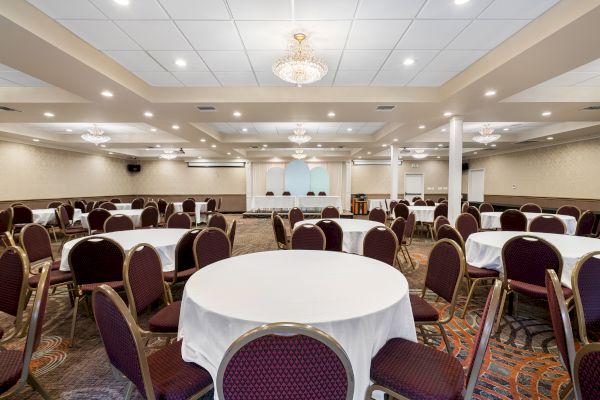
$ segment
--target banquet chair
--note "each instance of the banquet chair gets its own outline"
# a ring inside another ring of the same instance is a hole
[[[517,317],[518,294],[522,294],[532,298],[546,300],[548,295],[545,285],[545,270],[552,269],[561,277],[563,265],[563,260],[558,250],[555,246],[543,239],[528,235],[520,235],[509,239],[502,248],[503,280],[503,294],[495,331],[499,328],[503,312],[503,308],[507,295],[515,293],[514,318]],[[562,286],[563,294],[567,300],[567,306],[573,301],[573,290]]]
[[[231,245],[229,239],[224,231],[218,228],[214,228],[208,227],[201,231],[196,237],[193,244],[193,252],[196,266],[198,270],[206,266],[216,262],[231,257]]]
[[[159,212],[161,216],[164,216],[166,209],[168,205],[167,201],[161,198],[160,198],[157,203],[157,205]]]
[[[33,356],[39,346],[42,336],[43,325],[45,317],[49,286],[48,282],[49,278],[48,273],[49,269],[46,265],[40,273],[40,280],[39,287],[34,300],[26,339],[23,350],[0,350],[0,399],[11,398],[21,398],[24,396],[20,392],[27,384],[43,398],[49,400],[50,397],[38,381],[33,373],[32,362]]]
[[[122,202],[120,198],[112,198],[109,200],[112,204],[113,203],[117,204]]]
[[[466,366],[453,356],[423,344],[400,338],[394,338],[388,341],[377,353],[371,362],[370,378],[373,383],[367,390],[365,399],[372,399],[373,391],[382,391],[387,398],[402,399],[472,399],[475,388],[485,359],[494,321],[494,317],[498,309],[501,291],[501,281],[496,281],[488,294],[469,359]]]
[[[143,209],[144,207],[145,202],[144,198],[140,197],[136,197],[138,198],[133,199],[131,204],[131,208],[134,209]]]
[[[398,217],[391,224],[390,228],[395,235],[398,243],[398,249],[397,253],[395,257],[398,267],[402,272],[400,257],[401,254],[405,262],[408,262],[402,246],[404,240],[404,236],[406,221],[403,217]]]
[[[568,215],[574,217],[578,221],[581,215],[581,211],[578,207],[569,205],[564,205],[566,206],[562,206],[557,210],[556,214],[563,215]]]
[[[325,235],[326,239],[326,243],[325,250],[332,251],[342,251],[343,245],[343,231],[340,225],[334,221],[330,219],[324,219],[317,222],[316,225],[322,230]]]
[[[222,400],[263,400],[267,398],[265,394],[271,399],[300,400],[314,399],[325,400],[351,400],[354,395],[354,375],[349,357],[337,341],[326,333],[309,325],[286,322],[262,325],[247,332],[238,338],[227,350],[218,368],[216,384],[217,396]]]
[[[478,230],[481,230],[481,216],[480,212],[478,208],[473,206],[469,206],[467,209],[467,213],[473,216],[475,219],[477,223]]]
[[[67,212],[67,214],[68,220],[71,225],[73,225],[77,222],[74,221],[75,209],[76,208],[72,205],[68,203],[64,203],[60,205],[63,206]]]
[[[11,331],[8,335],[4,336],[4,330],[0,326],[0,346],[5,343],[15,338],[23,333],[24,312],[27,306],[27,302],[29,267],[26,254],[21,248],[14,246],[8,246],[0,255],[0,315],[5,314],[13,317],[13,325]],[[3,321],[7,319],[3,315]]]
[[[600,301],[600,251],[595,251],[587,254],[578,261],[572,272],[571,278],[577,317],[577,325],[581,342],[585,344],[592,342],[589,338],[588,328],[596,327],[600,326],[600,309],[598,305]]]
[[[268,196],[274,196],[274,192],[270,191],[267,191],[265,195]]]
[[[398,201],[398,203],[403,204],[407,206],[410,206],[410,202],[409,201],[405,199],[402,199]]]
[[[106,219],[104,223],[103,230],[106,233],[122,231],[134,230],[134,222],[129,216],[121,214],[115,214]]]
[[[302,224],[293,229],[291,237],[291,249],[296,250],[325,250],[326,242],[325,234],[323,232],[318,226],[311,224]]]
[[[461,213],[465,213],[468,212],[468,208],[470,205],[468,201],[467,202],[463,202],[461,208]]]
[[[434,221],[432,222],[423,222],[431,236],[432,239],[435,240],[434,224],[435,220],[436,219],[441,216],[447,217],[448,215],[448,208],[447,204],[443,204],[441,203],[434,207],[434,217],[433,215]]]
[[[330,206],[326,206],[321,212],[321,218],[334,219],[340,218],[340,214],[338,209],[336,207]]]
[[[177,212],[172,214],[168,217],[166,227],[168,228],[187,229],[191,229],[192,225],[192,221],[190,217],[185,213],[181,212]]]
[[[172,203],[168,203],[165,209],[161,224],[162,226],[166,226],[167,224],[167,222],[170,216],[175,213],[175,208],[173,203],[171,202]]]
[[[434,207],[435,205],[435,201],[430,199],[426,199],[425,201],[427,206],[431,206]]]
[[[402,217],[406,220],[407,220],[410,213],[410,210],[407,205],[401,202],[400,202],[394,207],[393,212],[394,218]]]
[[[12,229],[11,234],[14,235],[19,233],[24,226],[30,223],[33,223],[33,214],[32,210],[28,207],[23,205],[12,206],[13,213],[12,224]]]
[[[392,213],[398,203],[396,200],[391,200],[388,207],[387,202],[386,200],[386,202],[387,214],[391,216]]]
[[[177,283],[187,281],[197,270],[193,249],[194,247],[194,242],[201,229],[195,228],[197,229],[191,229],[182,236],[177,243],[175,250],[175,261],[173,271],[163,272],[163,279],[171,287]]]
[[[62,204],[64,204],[60,201],[53,201],[49,203],[48,204],[46,208],[51,209],[52,209],[56,208]]]
[[[461,213],[457,218],[455,224],[456,228],[462,237],[462,238],[465,243],[470,235],[479,232],[479,225],[476,219],[472,214],[468,213]]]
[[[219,213],[215,213],[211,215],[210,214],[207,224],[208,227],[212,227],[220,229],[226,232],[228,231],[227,225],[228,226],[226,219],[224,215]]]
[[[538,205],[534,203],[526,203],[521,206],[519,210],[520,211],[524,213],[526,212],[531,213],[543,213],[542,208]]]
[[[583,346],[577,351],[574,363],[574,372],[573,377],[575,397],[578,400],[595,400],[600,398],[600,386],[598,383],[598,374],[600,370],[600,343],[594,343]]]
[[[387,215],[385,211],[381,208],[377,207],[373,209],[369,212],[368,220],[378,222],[384,224],[386,224],[385,223],[387,219]]]
[[[412,201],[413,203],[419,200],[421,200],[421,198],[422,197],[416,196],[412,198]]]
[[[479,211],[480,213],[487,212],[494,212],[494,208],[492,204],[483,202],[485,203],[481,203],[479,207]]]
[[[89,201],[85,206],[85,212],[88,213],[92,211],[95,207],[95,201]]]
[[[9,205],[10,207],[21,206],[25,206],[25,203],[21,202],[14,202]]]
[[[98,208],[99,208],[111,211],[116,211],[117,209],[116,205],[113,203],[109,202],[105,202],[101,204],[100,204]]]
[[[433,225],[434,240],[437,240],[437,233],[439,229],[442,225],[450,225],[450,222],[446,216],[441,215],[436,218],[435,219]]]
[[[300,208],[296,207],[294,207],[288,211],[288,219],[290,226],[290,230],[294,229],[296,223],[304,220],[304,215]]]
[[[92,305],[96,323],[111,366],[126,377],[129,382],[126,389],[125,399],[130,399],[134,386],[143,398],[148,400],[165,399],[200,399],[213,388],[211,375],[203,368],[194,363],[184,362],[181,353],[182,342],[178,341],[167,345],[147,356],[145,351],[144,340],[134,319],[124,302],[112,288],[106,285],[102,285],[93,291],[93,301]]]
[[[199,215],[204,216],[207,218],[216,211],[216,206],[217,204],[215,199],[213,198],[209,198],[206,203],[207,203],[206,207],[206,211],[201,211]]]
[[[441,203],[447,199],[444,197],[440,197],[437,199],[437,203]]]
[[[288,191],[284,191],[282,194],[282,196],[291,196],[291,193]]]
[[[228,232],[227,230],[227,235],[229,239],[231,247],[231,251],[233,254],[233,249],[236,231],[237,220],[233,220],[229,227]]]
[[[442,225],[439,229],[437,235],[437,240],[446,239],[450,240],[456,243],[461,249],[464,254],[465,243],[461,234],[457,229],[450,225]]]
[[[145,204],[144,209],[150,207],[152,207],[158,210],[158,203],[152,199]]]
[[[129,309],[140,330],[142,337],[159,337],[176,338],[178,329],[181,301],[173,302],[170,287],[164,284],[161,259],[155,248],[148,244],[138,244],[127,253],[123,268],[123,280]],[[165,305],[148,318],[146,329],[141,326],[138,315],[145,310],[152,308],[160,301]]]
[[[203,202],[205,202],[205,203],[209,201],[211,198],[209,197],[205,197],[207,198],[204,198]]]
[[[217,201],[217,203],[215,211],[220,212],[222,203],[222,199],[220,196]]]
[[[315,196],[315,193],[312,191],[308,191],[306,195],[309,196]]]
[[[417,199],[419,200],[414,201],[413,206],[427,206],[427,204],[424,200],[420,199]]]
[[[532,232],[548,233],[559,234],[565,234],[566,230],[566,226],[564,222],[556,216],[550,215],[541,215],[532,219],[529,225],[529,231]]]
[[[66,242],[71,239],[81,235],[85,235],[89,232],[80,225],[74,225],[70,223],[68,217],[68,213],[65,206],[61,205],[55,210],[56,218],[60,227],[60,231],[63,235],[63,239],[59,247],[59,252]]]
[[[124,291],[123,274],[123,265],[125,258],[125,254],[121,245],[109,238],[89,236],[79,241],[74,245],[69,253],[69,263],[73,277],[74,295],[75,299],[70,334],[70,347],[75,345],[75,332],[78,313],[79,303],[83,302],[86,310],[88,310],[89,299],[95,289],[104,283],[117,291]]]
[[[593,226],[595,222],[595,216],[593,212],[589,210],[585,210],[581,215],[577,223],[575,236],[582,236],[586,237],[592,236]]]
[[[271,215],[271,222],[276,243],[277,248],[285,250],[290,246],[288,246],[289,242],[283,221],[281,217],[274,211],[273,211]]]
[[[185,199],[189,199],[194,201],[195,203],[196,201],[197,200],[193,197],[188,197]]]
[[[500,223],[502,231],[520,231],[524,232],[527,231],[527,227],[528,223],[527,218],[520,210],[510,209],[503,212],[500,216]]]
[[[150,205],[146,205],[146,206],[142,211],[140,217],[141,228],[158,228],[160,216],[157,205],[156,207]]]
[[[388,264],[394,267],[399,244],[396,235],[391,229],[384,226],[377,226],[370,229],[365,235],[363,241],[363,256],[375,259]]]
[[[10,246],[8,237],[12,237],[11,233],[12,229],[13,209],[10,207],[4,210],[0,210],[0,240],[2,244],[7,247]]]
[[[193,223],[197,224],[198,222],[199,221],[195,221],[196,217],[196,204],[194,200],[190,199],[187,199],[182,202],[182,211],[186,214],[192,219]]]
[[[457,243],[448,239],[440,239],[434,245],[429,256],[425,281],[422,291],[421,296],[410,294],[410,300],[415,324],[419,328],[425,344],[431,336],[442,336],[447,352],[451,354],[450,344],[448,340],[444,325],[450,323],[454,316],[460,285],[465,269],[465,260],[463,252]],[[432,306],[425,298],[428,290],[445,300],[449,305],[443,318],[437,309]],[[435,326],[441,334],[424,329],[428,326]]]
[[[399,243],[401,250],[403,250],[406,257],[410,263],[414,270],[416,268],[412,258],[409,251],[409,246],[411,246],[415,229],[416,221],[416,217],[414,213],[415,212],[411,212],[406,220],[404,232],[404,239]]]
[[[100,208],[94,208],[88,215],[88,220],[89,230],[91,235],[102,233],[104,232],[104,224],[107,219],[112,215],[108,210]]]
[[[327,196],[326,192],[322,191],[321,190],[318,194],[318,196]]]

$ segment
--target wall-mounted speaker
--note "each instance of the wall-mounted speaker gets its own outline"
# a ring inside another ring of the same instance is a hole
[[[141,165],[137,164],[128,164],[127,167],[128,171],[136,173],[141,171]]]

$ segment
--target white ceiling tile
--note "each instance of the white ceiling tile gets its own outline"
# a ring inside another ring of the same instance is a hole
[[[600,73],[600,59],[591,62],[583,65],[571,71],[574,72],[596,72]]]
[[[370,0],[366,1],[361,1],[357,15],[357,19],[410,19],[414,18],[425,2],[425,0]]]
[[[282,50],[286,48],[287,44],[291,39],[294,32],[293,26],[289,22],[279,21],[237,21],[236,24],[246,49],[251,50]]]
[[[202,0],[201,6],[197,0],[159,0],[162,5],[172,18],[176,20],[181,19],[190,20],[194,19],[201,20],[206,19],[225,20],[230,19],[230,16],[226,6],[223,0]]]
[[[491,49],[495,47],[511,36],[525,26],[530,21],[526,20],[476,20],[463,31],[448,45],[447,49]]]
[[[320,20],[337,19],[335,20],[352,19],[354,15],[358,1],[359,0],[329,0],[325,1],[319,0],[295,0],[294,5],[294,15],[296,19]]]
[[[418,71],[426,65],[438,54],[438,50],[394,50],[389,57],[383,66],[382,70]],[[405,60],[409,58],[415,60],[414,65],[406,66],[403,64]]]
[[[216,77],[220,81],[223,86],[257,86],[257,83],[253,73],[251,72],[215,72]]]
[[[150,19],[154,20],[161,19],[168,19],[169,17],[156,0],[130,1],[130,5],[124,6],[120,5],[113,0],[92,0],[90,1],[111,19],[116,20],[122,19],[133,20],[146,20]]]
[[[59,1],[53,0],[28,0],[28,2],[35,6],[43,12],[52,18],[59,19],[63,18],[68,19],[106,19],[106,16],[90,3],[86,0],[63,0]]]
[[[302,31],[308,35],[309,43],[314,49],[329,49],[334,50],[343,48],[347,38],[351,23],[351,21],[296,21],[296,31]]]
[[[212,71],[252,71],[246,55],[244,51],[199,51],[200,55],[207,65]]]
[[[12,71],[0,71],[0,78],[16,83],[17,85],[29,87],[45,87],[50,85],[43,81],[17,70]]]
[[[284,54],[280,51],[276,50],[253,50],[247,52],[252,68],[256,71],[260,71],[271,72],[274,62]]]
[[[422,71],[413,79],[406,85],[409,86],[416,87],[423,86],[439,86],[443,84],[458,73],[454,71]]]
[[[477,18],[492,19],[535,19],[557,3],[560,0],[496,0]]]
[[[196,50],[242,50],[243,47],[237,32],[235,25],[233,21],[176,21],[177,24]]]
[[[150,57],[145,51],[106,51],[105,53],[130,71],[165,71],[152,57]]]
[[[229,7],[235,19],[244,20],[288,20],[292,19],[292,14],[291,1],[287,0],[254,0],[250,1],[246,0],[228,0]]]
[[[102,50],[140,50],[141,48],[112,22],[108,21],[78,20],[59,20],[60,23],[97,49]]]
[[[409,27],[397,46],[396,49],[442,49],[463,29],[471,22],[467,20],[415,20]]]
[[[598,73],[590,72],[568,72],[555,77],[542,83],[537,86],[556,87],[563,87],[572,86],[583,82],[600,75]]]
[[[172,21],[115,21],[119,26],[146,50],[191,50],[191,46]]]
[[[261,133],[271,134],[276,135],[277,131],[276,124],[272,123],[254,123],[252,124],[255,130]]]
[[[173,74],[178,80],[182,82],[187,86],[208,86],[210,87],[219,86],[219,82],[215,79],[212,73],[208,72],[173,72]]]
[[[414,78],[418,71],[413,70],[409,71],[395,70],[382,70],[376,76],[372,83],[373,86],[403,86],[407,84],[410,80]]]
[[[149,54],[167,70],[175,72],[204,72],[209,70],[198,54],[194,51],[150,51]],[[180,67],[175,64],[176,59],[182,59],[188,64],[184,67]]]
[[[291,87],[296,85],[284,81],[277,77],[270,71],[256,71],[255,73],[258,80],[259,86],[289,86]]]
[[[338,71],[334,82],[334,86],[364,86],[369,85],[374,76],[377,72],[375,69],[370,71]]]
[[[428,0],[422,9],[417,18],[422,19],[472,19],[477,17],[493,0],[471,0],[464,4],[456,5],[453,0]]]
[[[583,82],[581,82],[575,85],[575,86],[580,87],[600,87],[600,76],[597,77]]]
[[[461,71],[470,65],[486,53],[484,50],[444,50],[429,63],[424,69],[426,71]]]
[[[19,87],[20,85],[14,82],[0,78],[0,87]],[[0,77],[2,73],[3,72],[0,72]]]
[[[378,70],[386,59],[390,52],[389,50],[347,50],[343,53],[338,70]]]
[[[390,49],[394,48],[401,36],[409,25],[410,20],[358,20],[353,23],[347,45],[348,49]]]
[[[142,71],[138,72],[134,72],[136,75],[149,84],[155,86],[183,86],[183,84],[174,77],[170,72],[162,71]]]
[[[329,69],[328,73],[319,81],[304,86],[312,86],[325,87],[332,86],[335,74],[335,70],[333,69]]]

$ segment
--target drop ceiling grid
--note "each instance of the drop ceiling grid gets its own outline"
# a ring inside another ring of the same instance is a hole
[[[473,0],[462,6],[455,5],[452,0],[297,0],[206,0],[200,8],[194,0],[133,0],[128,7],[119,6],[111,0],[27,0],[150,84],[157,86],[287,86],[272,75],[270,67],[277,57],[284,54],[286,41],[297,28],[308,32],[317,53],[327,59],[330,71],[320,84],[326,86],[365,86],[369,85],[402,86],[438,86],[454,76],[553,6],[559,0]],[[173,66],[177,56],[187,59],[189,68],[179,69]],[[399,63],[404,57],[414,57],[416,61],[410,68]]]

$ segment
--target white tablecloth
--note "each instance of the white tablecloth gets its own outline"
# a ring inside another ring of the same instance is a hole
[[[551,215],[555,216],[559,218],[565,223],[566,227],[566,233],[569,235],[574,235],[576,231],[577,221],[574,217],[565,215],[551,214],[531,213],[527,212],[523,214],[527,217],[528,225],[532,219],[541,215]],[[483,229],[501,229],[500,218],[502,212],[482,212],[481,215],[481,224]]]
[[[296,196],[297,202],[297,207],[302,208],[300,209],[311,208],[321,209],[328,206],[332,206],[341,209],[342,207],[341,196]]]
[[[195,205],[195,219],[196,223],[205,222],[207,221],[207,217],[206,214],[202,215],[202,212],[206,213],[207,209],[207,202],[196,202]],[[174,202],[174,208],[175,212],[181,212],[183,211],[182,202]]]
[[[326,332],[339,342],[349,356],[355,379],[354,400],[363,400],[369,381],[370,360],[389,339],[398,337],[417,341],[406,279],[400,272],[391,266],[369,258],[337,252],[288,250],[253,253],[220,261],[200,270],[185,285],[180,316],[179,337],[183,338],[182,355],[185,361],[194,362],[208,370],[215,382],[219,366],[228,347],[242,334],[265,323],[284,322],[307,323]]]
[[[466,260],[468,264],[475,267],[484,268],[495,270],[502,272],[502,266],[501,251],[503,246],[509,239],[519,235],[529,235],[541,238],[546,240],[555,246],[561,254],[563,261],[563,267],[561,281],[564,286],[571,288],[571,275],[574,267],[579,258],[588,253],[594,251],[600,251],[600,240],[593,238],[554,234],[526,232],[496,231],[481,232],[470,235],[465,244],[466,252]]]
[[[54,224],[58,224],[56,217],[55,208],[49,209],[32,209],[33,218],[33,222],[39,224],[43,225]],[[74,209],[74,218],[73,222],[80,220],[82,214],[80,209]]]
[[[294,207],[297,207],[305,209],[321,209],[329,206],[333,206],[339,209],[342,208],[341,196],[253,196],[251,199],[250,208],[253,210],[290,209]]]
[[[374,227],[380,226],[384,226],[384,224],[373,221],[358,219],[354,219],[341,218],[332,220],[339,224],[343,231],[343,239],[342,250],[348,253],[363,254],[363,240],[366,233]],[[304,224],[315,224],[322,219],[308,219],[296,223],[296,226]]]
[[[106,237],[114,240],[123,247],[125,253],[138,244],[142,243],[146,243],[155,247],[161,259],[163,270],[165,272],[174,270],[175,258],[175,249],[177,244],[180,239],[187,231],[186,229],[140,229],[136,230],[112,232],[95,235],[94,237]],[[70,271],[70,266],[68,262],[69,253],[75,244],[84,238],[78,238],[65,243],[62,249],[60,271]]]
[[[117,210],[131,210],[132,208],[132,203],[114,203],[115,207],[116,205]]]
[[[133,221],[135,227],[137,228],[141,226],[141,217],[142,209],[137,209],[133,210],[108,210],[112,215],[119,214],[126,215],[130,217]],[[81,216],[81,223],[83,227],[89,231],[90,229],[88,221],[88,217],[89,213],[82,213]]]
[[[434,222],[434,214],[435,206],[408,206],[409,210],[415,214],[416,221],[425,222],[430,222],[430,223]]]

